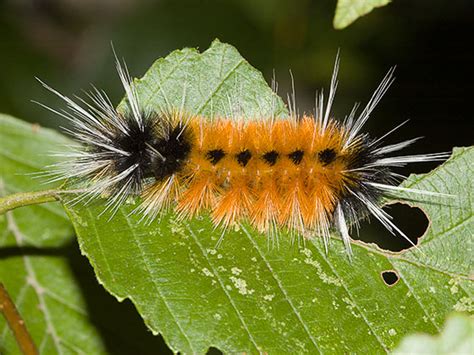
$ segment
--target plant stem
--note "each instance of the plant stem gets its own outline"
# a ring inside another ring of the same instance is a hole
[[[27,329],[24,321],[20,315],[4,286],[1,282],[0,284],[0,311],[4,316],[17,342],[22,353],[26,355],[37,355],[38,352],[34,343]]]
[[[0,198],[0,215],[1,215],[11,210],[16,208],[30,205],[56,201],[59,200],[59,195],[63,192],[59,190],[43,190],[45,191],[25,192],[17,193]]]

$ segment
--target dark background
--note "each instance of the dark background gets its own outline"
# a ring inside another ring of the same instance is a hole
[[[340,83],[335,103],[335,114],[340,117],[348,113],[355,101],[366,102],[390,66],[397,65],[396,81],[367,124],[366,130],[376,137],[407,119],[411,121],[390,138],[393,142],[417,136],[426,138],[405,151],[409,153],[450,151],[454,146],[464,146],[473,144],[473,48],[474,6],[472,1],[398,1],[374,11],[343,30],[333,30],[332,23],[336,1],[282,0],[243,0],[213,1],[180,0],[144,1],[84,0],[14,1],[0,1],[0,111],[49,127],[57,127],[65,123],[29,101],[36,100],[57,108],[60,102],[40,86],[34,78],[38,76],[67,95],[78,93],[92,84],[107,91],[113,102],[118,102],[123,94],[115,71],[110,42],[126,60],[132,75],[140,77],[156,59],[182,47],[198,47],[201,51],[206,49],[214,38],[234,45],[249,62],[263,73],[269,83],[274,69],[281,97],[285,97],[290,87],[289,68],[295,77],[297,101],[300,111],[312,110],[315,90],[328,86],[337,49],[341,49]],[[402,227],[416,239],[426,227],[426,219],[422,215]],[[401,172],[428,172],[437,164],[419,164]],[[383,235],[379,232],[367,235]]]

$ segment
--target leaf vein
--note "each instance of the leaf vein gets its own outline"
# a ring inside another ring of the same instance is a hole
[[[367,325],[370,331],[374,336],[375,338],[386,352],[388,353],[389,349],[374,329],[364,313],[359,306],[356,298],[354,298],[352,294],[341,277],[333,266],[327,258],[325,254],[319,250],[319,249],[315,244],[315,248],[321,256],[325,261],[335,275],[341,280],[341,284],[343,288],[352,301],[364,321]]]
[[[218,280],[220,286],[227,297],[241,323],[249,336],[250,339],[257,351],[261,352],[247,325],[245,321],[239,311],[232,298],[229,294],[225,287],[221,278],[218,272],[210,261],[202,245],[198,240],[197,237],[189,225],[186,222],[186,226],[195,243],[199,248],[201,252],[211,268],[213,272],[216,276]]]
[[[439,333],[441,328],[438,325],[432,317],[425,305],[421,302],[418,296],[411,285],[408,281],[407,279],[400,270],[400,269],[395,266],[389,259],[387,259],[390,263],[394,269],[396,269],[400,277],[403,281],[415,299],[418,304],[428,318],[435,327]]]
[[[271,274],[283,295],[285,299],[294,313],[296,317],[303,327],[308,336],[315,348],[319,353],[323,353],[322,352],[316,341],[303,320],[301,315],[296,308],[290,298],[286,290],[283,286],[272,267],[261,251],[257,243],[253,239],[245,227],[241,225],[241,227],[245,234],[261,257]]]
[[[212,90],[208,96],[208,97],[201,106],[197,109],[196,113],[197,115],[201,114],[203,110],[214,96],[220,89],[224,83],[230,76],[230,75],[236,71],[239,66],[245,62],[245,61],[242,57],[226,74],[220,81],[218,85]]]
[[[70,309],[84,316],[88,317],[86,310],[74,305],[69,303],[63,299],[62,298],[62,297],[58,295],[49,289],[47,288],[43,288],[44,291],[46,295],[47,295],[54,300],[60,303]]]
[[[162,293],[160,288],[154,277],[150,277],[152,273],[149,267],[149,263],[148,259],[136,234],[130,223],[129,217],[121,208],[120,210],[121,214],[128,225],[132,236],[138,248],[141,255],[141,259],[143,260],[143,264],[146,270],[146,274],[151,283],[159,296],[162,300],[168,312],[177,326],[178,329],[184,337],[187,342],[188,343],[192,353],[196,353],[191,342],[187,335],[184,331],[180,323],[175,316],[170,307],[166,299]]]
[[[59,354],[63,353],[61,346],[60,347],[61,340],[57,333],[56,329],[52,320],[52,318],[43,295],[43,288],[40,284],[36,276],[33,265],[31,263],[30,259],[25,255],[23,255],[23,259],[25,267],[28,277],[28,282],[34,290],[37,296],[39,307],[43,314],[44,314],[44,318],[47,325],[48,329],[47,329]],[[7,226],[14,235],[18,246],[22,246],[23,242],[24,236],[19,229],[14,220],[13,214],[10,212],[6,213],[7,222]]]
[[[157,89],[152,89],[151,96],[150,94],[146,103],[146,106],[148,106],[153,97],[156,95],[159,90],[162,90],[162,86],[171,76],[179,67],[182,62],[189,56],[189,52],[187,52],[183,57],[179,59],[171,69],[166,75],[167,76],[163,77],[162,78],[160,74],[160,78]]]

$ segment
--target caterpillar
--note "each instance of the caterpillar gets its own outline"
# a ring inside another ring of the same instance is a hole
[[[76,202],[87,201],[99,197],[107,197],[105,209],[116,211],[129,197],[142,196],[139,206],[134,212],[150,220],[158,219],[162,211],[173,209],[179,218],[188,219],[208,210],[215,226],[225,229],[247,220],[257,231],[269,235],[276,230],[283,229],[308,237],[321,236],[327,249],[331,231],[336,230],[342,239],[348,254],[352,253],[349,232],[350,228],[363,218],[373,216],[391,232],[411,241],[391,220],[390,216],[380,207],[382,199],[398,191],[436,195],[431,192],[405,188],[397,186],[402,177],[393,169],[411,163],[443,160],[449,156],[445,153],[397,156],[391,154],[413,144],[418,138],[406,140],[396,144],[384,145],[384,139],[402,125],[397,126],[381,137],[373,138],[362,131],[363,126],[394,80],[394,68],[391,68],[359,115],[357,104],[343,121],[334,118],[331,111],[338,83],[339,56],[337,56],[327,102],[322,93],[317,96],[315,112],[311,114],[298,115],[294,106],[290,105],[290,114],[285,118],[267,117],[244,118],[223,116],[207,117],[192,114],[179,109],[165,110],[153,110],[142,106],[125,64],[116,59],[117,70],[125,92],[128,111],[124,113],[117,110],[104,92],[95,89],[89,94],[90,102],[81,99],[77,102],[42,83],[48,89],[66,102],[68,110],[58,111],[45,105],[44,107],[68,120],[72,127],[66,130],[79,144],[63,156],[67,159],[52,169],[53,180],[67,179],[85,188]]]

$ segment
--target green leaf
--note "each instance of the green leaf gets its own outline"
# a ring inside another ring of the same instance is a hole
[[[333,22],[334,28],[338,29],[342,29],[348,26],[354,22],[354,21],[370,12],[375,8],[384,6],[390,3],[390,0],[338,0],[336,10],[335,16]]]
[[[435,333],[440,329],[446,315],[454,308],[463,308],[474,292],[468,265],[472,251],[472,201],[469,194],[472,189],[472,174],[473,148],[459,148],[447,163],[429,174],[413,177],[407,182],[410,186],[457,195],[454,199],[428,197],[413,204],[423,209],[432,220],[430,228],[417,250],[398,253],[387,253],[372,245],[354,241],[354,261],[349,263],[342,242],[337,238],[332,241],[328,256],[320,239],[297,247],[289,236],[281,235],[278,248],[269,248],[267,239],[246,225],[225,234],[220,248],[215,248],[222,235],[221,230],[216,230],[206,215],[181,223],[171,213],[149,225],[140,222],[141,216],[131,213],[136,206],[132,204],[125,206],[109,221],[109,216],[99,216],[104,207],[101,201],[85,206],[66,208],[76,230],[82,251],[89,259],[101,284],[118,299],[130,298],[148,326],[155,334],[161,333],[174,352],[203,353],[211,346],[226,352],[274,353],[295,352],[381,352],[391,350],[404,335],[416,331]],[[136,81],[141,100],[159,106],[166,102],[179,106],[183,99],[181,87],[187,81],[185,108],[207,113],[213,101],[214,114],[226,114],[228,96],[244,107],[246,112],[259,112],[258,103],[265,103],[263,112],[274,106],[277,114],[281,113],[280,104],[271,105],[273,95],[259,74],[245,62],[233,47],[215,41],[210,49],[201,54],[189,49],[174,52],[166,58],[158,60],[142,79]],[[384,270],[394,270],[401,279],[389,288],[380,276]],[[244,97],[235,96],[236,85]]]
[[[51,155],[53,150],[58,151],[70,142],[67,138],[51,130],[43,129],[36,125],[31,125],[9,116],[0,114],[0,195],[6,195],[18,192],[39,190],[52,187],[52,185],[41,184],[43,179],[36,178],[34,174],[44,170],[46,166],[50,165],[58,160]],[[63,209],[59,204],[34,205],[26,209],[19,209],[13,212],[12,215],[24,234],[23,246],[52,247],[63,245],[71,240],[73,235],[71,226]],[[14,239],[3,237],[0,241],[0,246],[15,246],[19,244]],[[6,216],[0,216],[0,220],[5,221]]]
[[[9,212],[5,215],[0,216],[0,280],[6,287],[23,317],[32,336],[41,353],[58,353],[79,351],[102,352],[104,347],[97,332],[88,319],[86,307],[65,256],[60,253],[60,247],[71,241],[74,235],[67,217],[59,204],[43,204]],[[31,173],[37,172],[55,161],[49,155],[52,149],[60,147],[61,143],[65,144],[69,141],[59,134],[52,131],[27,124],[5,115],[0,115],[0,131],[1,151],[0,155],[1,177],[1,194],[32,190],[32,183],[40,188],[40,182],[32,179]],[[15,341],[4,319],[0,316],[0,338],[1,350],[7,353],[15,353],[19,351]],[[37,247],[36,252],[31,252],[35,249],[27,247]]]
[[[473,339],[474,329],[474,319],[464,314],[454,313],[449,316],[441,333],[436,336],[431,336],[427,334],[417,334],[408,336],[403,339],[401,343],[394,352],[394,354],[470,354],[474,353],[474,343]]]
[[[84,258],[79,255],[72,227],[60,204],[49,203],[14,210],[0,216],[0,282],[4,284],[23,318],[41,354],[53,354],[76,353],[99,354],[114,350],[118,353],[125,353],[140,349],[142,344],[156,348],[159,340],[148,337],[141,323],[129,309],[117,304],[98,286]],[[0,114],[0,195],[35,189],[45,188],[40,179],[34,179],[31,173],[36,173],[57,160],[49,155],[53,151],[64,150],[63,144],[71,143],[68,139],[54,131],[27,124],[10,116]],[[19,354],[19,349],[3,317],[0,314],[0,354]],[[131,327],[116,327],[121,321]],[[114,314],[120,314],[119,320]],[[94,310],[92,317],[89,310]]]
[[[415,264],[421,264],[429,270],[435,270],[453,275],[451,291],[455,294],[465,285],[473,285],[468,279],[473,279],[474,266],[472,262],[472,254],[474,250],[473,226],[474,199],[472,195],[474,190],[473,170],[474,154],[474,146],[464,148],[454,148],[452,157],[440,167],[427,174],[418,175],[414,174],[404,181],[403,186],[417,189],[452,194],[452,198],[431,198],[423,197],[422,201],[419,196],[405,194],[405,198],[413,200],[408,205],[421,207],[430,220],[430,227],[422,240],[420,251],[425,253],[421,260],[419,253],[415,250],[404,253],[406,258]],[[458,285],[458,276],[466,279],[466,283],[462,282]],[[424,285],[428,288],[429,281]],[[456,306],[462,308],[460,304]]]
[[[258,116],[267,117],[272,115],[279,116],[287,113],[285,105],[281,99],[268,86],[261,73],[252,67],[238,52],[235,48],[215,40],[209,49],[201,54],[195,49],[188,48],[174,51],[166,57],[158,59],[141,79],[136,79],[135,82],[142,106],[168,111],[174,109],[183,109],[187,112],[208,116],[227,114],[229,116],[241,115],[245,117],[253,117]],[[123,101],[119,108],[125,110]]]

